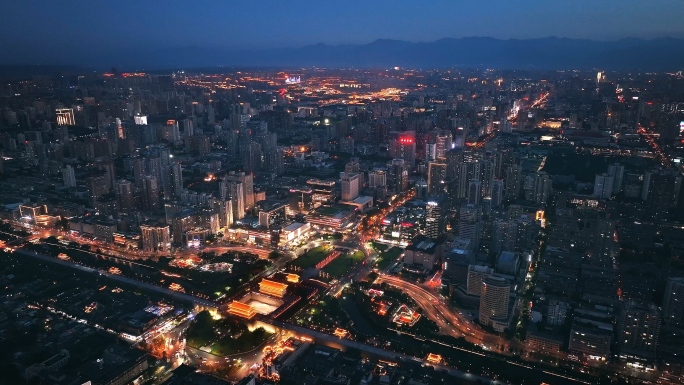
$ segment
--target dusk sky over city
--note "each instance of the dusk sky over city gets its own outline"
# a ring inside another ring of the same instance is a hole
[[[684,12],[684,2],[676,0],[648,1],[637,0],[617,1],[593,1],[589,0],[563,1],[522,0],[518,1],[356,1],[337,2],[331,1],[172,1],[84,1],[64,2],[28,0],[6,3],[0,18],[0,44],[14,48],[17,54],[25,53],[28,48],[44,50],[45,56],[65,58],[79,48],[95,53],[107,50],[167,48],[198,46],[210,48],[241,48],[254,49],[299,46],[318,43],[334,44],[367,43],[377,39],[397,39],[409,41],[432,41],[447,37],[485,36],[503,39],[515,38],[522,39],[552,36],[601,40],[614,40],[628,37],[649,38],[684,36],[680,17]]]

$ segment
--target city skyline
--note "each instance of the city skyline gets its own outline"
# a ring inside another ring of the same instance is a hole
[[[229,2],[225,1],[67,2],[29,0],[5,6],[0,25],[0,136],[0,385],[407,385],[482,384],[499,385],[682,385],[684,380],[684,32],[680,24],[684,1],[601,1],[543,2],[538,0],[467,2],[432,0],[424,2]]]

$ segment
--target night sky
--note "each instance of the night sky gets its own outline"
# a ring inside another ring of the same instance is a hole
[[[413,41],[431,41],[446,37],[486,36],[504,39],[515,38],[536,38],[552,36],[601,40],[613,40],[629,37],[649,38],[666,37],[684,37],[684,0],[495,0],[440,0],[402,1],[371,0],[247,1],[225,0],[205,1],[167,0],[76,0],[72,1],[34,0],[9,1],[5,0],[0,13],[0,43],[4,48],[0,63],[25,63],[31,61],[69,63],[81,59],[84,54],[95,55],[108,51],[118,52],[190,46],[217,49],[257,49],[279,47],[296,47],[323,42],[328,44],[367,43],[380,38]]]

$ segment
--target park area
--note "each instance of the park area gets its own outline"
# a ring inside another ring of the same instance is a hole
[[[341,256],[332,261],[322,269],[324,272],[329,274],[334,277],[339,278],[352,268],[356,264],[363,260],[364,256],[363,252],[359,251],[355,251]]]
[[[187,339],[188,346],[198,349],[209,351],[213,354],[222,356],[242,353],[251,351],[258,348],[265,343],[272,334],[261,328],[250,331],[242,324],[232,320],[226,319],[214,319],[206,310],[197,315],[195,320],[192,325],[188,328]]]
[[[327,245],[324,245],[313,248],[292,262],[293,266],[303,269],[311,268],[315,266],[320,262],[324,260],[333,250],[332,246]]]
[[[383,270],[390,266],[392,263],[396,261],[398,257],[403,253],[403,249],[396,247],[392,247],[392,248],[382,253],[379,258],[377,262],[377,267],[381,270]]]

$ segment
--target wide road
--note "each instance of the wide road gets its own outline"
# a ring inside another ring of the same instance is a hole
[[[407,293],[424,310],[424,314],[438,325],[443,334],[449,335],[457,338],[464,337],[467,341],[475,344],[482,345],[488,349],[501,350],[506,351],[508,342],[505,339],[485,332],[450,308],[442,299],[419,285],[409,282],[401,278],[385,274],[381,274],[378,278],[377,283],[385,282],[390,285],[398,288]]]
[[[213,308],[219,308],[215,302],[190,295],[178,292],[152,284],[132,279],[85,266],[71,262],[62,260],[56,258],[30,251],[18,249],[13,252],[50,263],[61,265],[67,267],[73,268],[90,273],[96,273],[107,278],[144,289],[160,293],[180,300],[187,301],[203,306]]]
[[[258,255],[261,259],[268,259],[270,254],[272,251],[271,249],[246,246],[238,245],[233,246],[212,246],[201,249],[202,252],[215,252],[218,254],[229,252],[238,252],[249,253]]]

